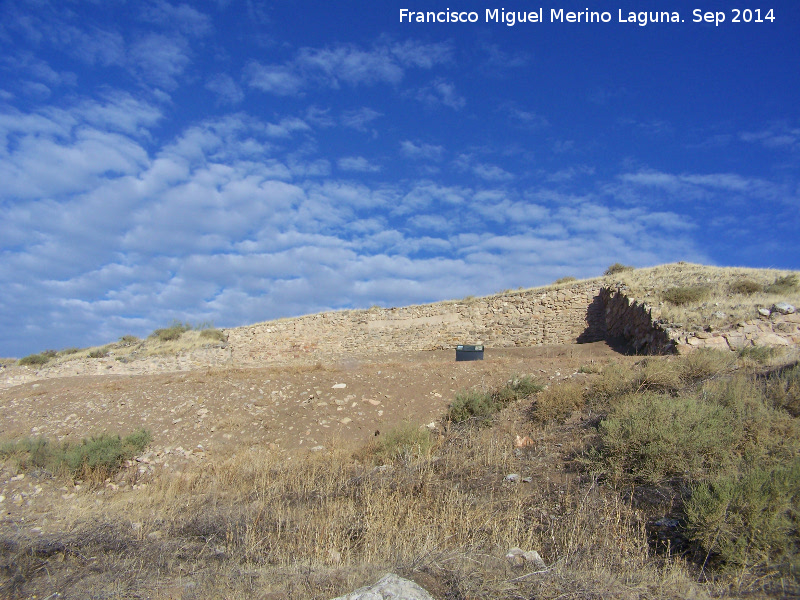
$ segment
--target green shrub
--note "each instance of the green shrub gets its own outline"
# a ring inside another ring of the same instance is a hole
[[[798,525],[800,521],[800,459],[796,459],[789,465],[770,469],[752,468],[741,474],[719,477],[711,483],[702,483],[694,487],[685,504],[687,531],[692,539],[701,545],[705,554],[720,561],[728,568],[778,568],[785,572],[800,548]]]
[[[178,339],[187,331],[191,330],[192,326],[188,323],[182,323],[179,321],[174,321],[173,324],[166,328],[157,329],[149,336],[156,338],[160,341],[173,341]]]
[[[544,388],[530,376],[516,377],[512,379],[503,387],[493,392],[485,392],[474,390],[458,393],[448,409],[447,417],[451,422],[460,423],[472,422],[481,425],[487,425],[491,423],[492,417],[510,403],[530,396]]]
[[[140,341],[138,337],[133,335],[124,335],[119,338],[120,345],[125,346],[129,346],[137,343]]]
[[[203,329],[200,333],[200,337],[217,341],[224,341],[228,338],[223,331],[215,328],[211,328],[209,329]]]
[[[736,426],[727,417],[725,408],[719,405],[701,401],[694,397],[674,397],[652,393],[629,395],[617,403],[607,418],[601,422],[599,430],[602,441],[600,452],[592,457],[595,466],[615,480],[655,484],[675,476],[696,480],[705,476],[707,471],[727,468],[733,459],[731,450],[737,446]]]
[[[570,276],[566,276],[556,280],[554,283],[557,284],[562,284],[577,281],[577,278]]]
[[[738,352],[740,358],[763,364],[780,354],[781,350],[775,347],[761,346],[748,346],[740,349]]]
[[[572,381],[555,385],[538,394],[530,412],[533,420],[542,423],[546,423],[554,421],[562,421],[567,418],[576,410],[583,408],[585,401],[583,384]]]
[[[674,361],[666,359],[662,357],[644,359],[638,366],[635,373],[634,384],[637,390],[644,390],[674,392],[678,390],[682,387],[682,382],[680,365]]]
[[[409,422],[405,422],[395,427],[385,434],[378,444],[377,455],[385,460],[403,460],[408,462],[428,455],[433,445],[431,433],[427,428],[414,426]]]
[[[89,352],[88,354],[88,358],[96,359],[108,357],[109,353],[108,348],[102,347],[104,348],[98,348]]]
[[[764,291],[771,294],[786,294],[795,292],[800,286],[800,282],[796,273],[791,273],[791,274],[777,278],[773,283],[765,287]]]
[[[19,360],[18,364],[22,366],[37,366],[45,364],[50,361],[51,357],[47,356],[43,353],[38,354],[32,354],[24,357]]]
[[[731,293],[746,295],[751,295],[763,291],[764,287],[760,284],[750,279],[741,279],[730,285],[729,289]]]
[[[602,368],[600,375],[592,384],[590,397],[592,400],[595,408],[602,408],[614,399],[624,396],[636,389],[636,376],[633,370],[629,366],[616,363],[610,363]]]
[[[662,294],[663,299],[675,305],[681,305],[701,301],[709,295],[710,290],[707,286],[699,285],[693,286],[678,286],[665,290]]]
[[[730,372],[736,365],[735,355],[728,351],[705,348],[700,348],[688,354],[681,356],[677,364],[682,379],[688,383],[692,383]]]
[[[101,478],[119,469],[124,461],[133,457],[144,450],[151,440],[151,435],[147,430],[141,429],[123,438],[118,435],[104,434],[86,439],[76,444],[65,442],[61,444],[54,444],[43,438],[26,438],[19,441],[0,444],[0,457],[13,459],[21,470],[36,468],[47,469],[54,473],[65,472],[72,476],[79,476]]]
[[[68,348],[62,349],[59,353],[60,355],[65,356],[71,355],[80,352],[80,349],[75,347],[70,347]]]
[[[480,424],[484,424],[490,421],[492,416],[501,409],[499,404],[494,401],[491,393],[474,390],[464,392],[458,392],[454,400],[449,407],[447,417],[451,422],[458,423],[465,423],[468,421],[475,421]]]
[[[795,365],[793,368],[776,375],[771,376],[767,381],[765,388],[765,395],[770,405],[777,409],[787,411],[792,417],[800,417],[800,365]]]
[[[626,265],[619,263],[614,263],[607,268],[604,273],[604,276],[608,276],[620,273],[622,272],[634,270],[634,267]]]

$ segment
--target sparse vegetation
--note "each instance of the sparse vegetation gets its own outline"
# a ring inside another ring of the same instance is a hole
[[[763,287],[760,283],[756,282],[751,279],[745,278],[746,279],[741,279],[731,284],[729,289],[731,293],[746,295],[751,295],[763,291]]]
[[[192,330],[192,325],[188,323],[182,323],[176,320],[168,327],[154,330],[150,337],[153,337],[163,342],[178,340],[186,332]]]
[[[109,349],[106,347],[101,347],[90,351],[87,356],[90,358],[95,359],[104,358],[109,356]]]
[[[216,341],[226,341],[227,337],[225,333],[221,330],[214,328],[208,328],[200,331],[200,337],[204,339],[208,339]]]
[[[773,283],[765,287],[764,291],[770,294],[787,294],[796,292],[800,286],[800,280],[795,272],[788,275],[777,277]]]
[[[552,386],[537,395],[531,409],[531,417],[533,421],[540,423],[549,423],[555,421],[563,421],[575,411],[583,408],[585,402],[584,387],[580,382],[570,382]]]
[[[577,281],[577,278],[570,276],[566,276],[558,279],[554,282],[556,285],[568,283],[572,282]]]
[[[433,446],[433,438],[428,428],[416,426],[410,422],[406,421],[387,432],[378,443],[376,449],[376,454],[381,460],[388,461],[400,460],[408,463],[428,456]]]
[[[604,272],[604,276],[616,275],[628,271],[632,271],[635,269],[633,266],[625,265],[621,263],[614,263],[607,268]]]
[[[135,344],[140,341],[138,337],[133,335],[124,335],[119,338],[119,344],[124,347],[130,346]]]
[[[48,356],[43,353],[35,354],[28,355],[22,358],[17,363],[22,366],[38,366],[43,365],[50,361],[51,357]]]
[[[147,430],[141,429],[123,438],[118,435],[104,434],[85,439],[78,443],[54,443],[42,437],[11,441],[0,444],[0,458],[13,461],[19,470],[25,471],[36,468],[48,470],[52,474],[67,474],[73,477],[77,476],[98,481],[115,472],[120,468],[124,460],[132,458],[143,450],[150,443],[151,435]]]
[[[697,285],[693,286],[678,286],[665,290],[662,294],[662,298],[666,301],[674,305],[678,306],[686,304],[699,302],[710,296],[710,290],[708,286],[702,285]]]
[[[503,387],[492,392],[473,390],[458,393],[449,408],[447,416],[448,421],[458,424],[465,424],[490,425],[494,416],[507,405],[518,400],[529,396],[543,388],[532,378],[527,376],[520,378],[513,378]]]

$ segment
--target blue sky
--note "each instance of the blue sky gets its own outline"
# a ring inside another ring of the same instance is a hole
[[[330,309],[406,305],[545,284],[563,276],[591,277],[618,261],[642,267],[681,260],[719,265],[798,268],[800,184],[800,4],[784,0],[761,6],[762,23],[736,22],[727,2],[709,0],[701,9],[724,13],[725,23],[693,22],[696,5],[680,1],[528,2],[342,2],[206,0],[187,4],[162,0],[2,0],[0,15],[0,357],[109,342],[125,334],[143,335],[176,319],[227,327]],[[443,11],[476,12],[475,23],[400,23],[400,10]],[[541,10],[544,23],[486,22],[486,10]],[[609,23],[551,22],[551,9],[608,12]],[[620,22],[631,11],[678,11],[679,23]]]

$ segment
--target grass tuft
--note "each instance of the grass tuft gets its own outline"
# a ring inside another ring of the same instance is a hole
[[[693,286],[679,286],[673,287],[662,292],[662,298],[666,301],[674,305],[678,306],[702,301],[710,295],[710,287],[703,285],[697,285]]]
[[[617,274],[622,273],[628,271],[632,271],[635,269],[633,266],[625,265],[621,263],[614,263],[607,268],[604,272],[604,276],[608,276]]]
[[[36,468],[44,469],[54,473],[66,473],[73,477],[79,476],[90,479],[99,480],[117,471],[126,459],[131,459],[143,451],[153,438],[147,430],[141,429],[123,438],[118,435],[103,434],[85,439],[78,443],[54,443],[42,437],[24,439],[0,443],[0,458],[13,460],[19,470],[28,470]]]

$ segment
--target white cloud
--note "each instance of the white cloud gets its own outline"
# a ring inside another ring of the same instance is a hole
[[[350,171],[367,173],[372,172],[377,172],[381,170],[380,165],[373,164],[366,158],[359,156],[354,156],[352,157],[344,157],[338,160],[337,162],[339,169],[346,171]]]
[[[504,181],[508,181],[514,178],[514,175],[496,165],[486,164],[481,163],[473,166],[472,170],[477,176],[484,180],[497,182]]]
[[[239,85],[227,74],[222,73],[215,75],[208,79],[205,85],[206,89],[211,91],[218,95],[220,102],[233,105],[240,103],[244,98],[244,93]]]
[[[383,115],[384,114],[366,107],[354,110],[346,111],[342,114],[341,121],[344,126],[363,131],[367,131],[367,125]]]
[[[267,66],[254,62],[245,69],[245,76],[252,87],[278,95],[296,95],[309,86],[314,85],[337,88],[344,84],[351,86],[385,84],[395,85],[401,82],[408,68],[429,68],[450,61],[450,46],[445,44],[426,44],[410,40],[402,43],[394,43],[384,40],[367,49],[351,44],[343,44],[322,48],[305,47],[300,49],[295,56],[284,64]]]
[[[173,5],[163,0],[159,0],[150,4],[144,4],[142,8],[141,17],[143,21],[169,29],[176,29],[184,34],[198,37],[205,35],[211,31],[212,25],[210,18],[187,4]]]
[[[438,79],[427,86],[426,86],[417,93],[416,98],[421,101],[430,106],[435,106],[440,104],[456,110],[462,109],[466,104],[466,99],[457,93],[455,86],[453,84],[442,79]]]
[[[281,96],[288,96],[297,94],[305,85],[304,79],[299,75],[293,72],[291,68],[283,66],[269,65],[264,66],[252,61],[245,70],[244,74],[247,79],[250,86],[265,92],[271,93]]]
[[[190,62],[188,45],[180,35],[166,35],[150,33],[132,45],[129,52],[129,58],[133,69],[142,80],[170,90],[177,88],[178,80]]]
[[[400,141],[400,148],[401,154],[407,158],[415,160],[425,160],[438,161],[442,159],[445,149],[441,146],[422,143],[416,144],[408,140]]]

